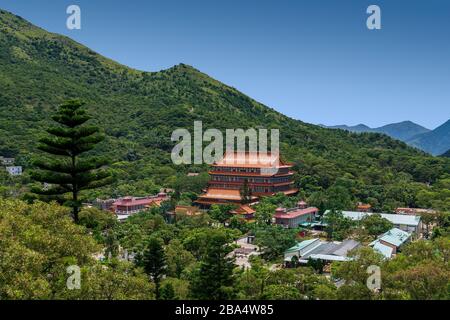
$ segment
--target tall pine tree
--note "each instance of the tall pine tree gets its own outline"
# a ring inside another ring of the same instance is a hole
[[[162,277],[166,274],[166,258],[163,246],[160,240],[155,238],[151,238],[148,243],[146,248],[141,257],[138,257],[138,265],[141,265],[144,269],[145,273],[154,281],[155,285],[155,293],[156,299],[160,299],[160,285]]]
[[[32,178],[37,181],[50,184],[51,187],[43,189],[39,188],[33,188],[32,192],[40,195],[43,200],[56,200],[72,208],[73,221],[78,222],[78,215],[82,202],[80,195],[81,191],[102,187],[112,182],[111,175],[106,168],[107,160],[103,158],[83,155],[104,139],[99,133],[99,128],[85,124],[91,118],[83,107],[83,103],[77,100],[70,100],[61,105],[52,118],[59,126],[52,126],[45,131],[50,135],[40,140],[38,149],[48,154],[34,161],[34,165],[37,169],[31,172]]]
[[[227,256],[232,250],[228,243],[229,240],[225,234],[219,232],[211,235],[206,248],[206,252],[200,264],[200,267],[194,275],[191,284],[191,294],[194,299],[207,300],[222,300],[233,299],[235,296],[233,270],[235,266],[234,263],[234,258]]]

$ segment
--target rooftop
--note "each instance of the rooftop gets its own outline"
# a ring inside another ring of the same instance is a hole
[[[428,213],[432,213],[430,214],[436,213],[436,211],[432,209],[418,208],[398,208],[394,211],[397,213],[402,214],[413,214]]]
[[[346,256],[349,251],[352,250],[360,245],[360,243],[354,240],[348,239],[349,240],[345,240],[336,247],[333,252],[334,255],[339,255]]]
[[[393,214],[381,213],[381,216],[386,219],[390,221],[394,224],[402,225],[417,226],[419,225],[421,218],[420,216],[409,215],[397,214]]]
[[[317,254],[314,254],[310,256],[310,258],[315,260],[317,259],[321,260],[334,261],[347,261],[351,260],[349,257],[336,255]]]
[[[276,218],[284,218],[291,219],[304,215],[318,212],[318,208],[314,207],[310,207],[305,209],[297,208],[291,209],[284,211],[286,212],[281,212],[282,208],[278,208],[277,211],[274,216]]]
[[[398,247],[400,246],[410,238],[411,234],[397,228],[393,228],[382,235],[376,240],[371,243],[370,245],[375,245],[381,241],[383,241]]]
[[[380,213],[380,215],[391,222],[395,225],[399,225],[418,226],[420,222],[420,216],[397,214]],[[375,213],[371,213],[351,211],[342,211],[343,216],[355,220],[360,220],[367,215],[377,214]],[[331,210],[327,210],[324,214],[328,214]]]
[[[177,205],[175,208],[175,213],[178,214],[185,214],[189,216],[195,216],[203,214],[201,213],[203,212],[199,210],[199,208],[193,206],[189,206]]]
[[[247,205],[242,205],[235,210],[231,211],[232,213],[246,215],[250,215],[255,213],[256,211],[254,209]]]
[[[230,167],[245,167],[268,168],[279,168],[284,167],[288,168],[293,166],[291,164],[283,162],[280,158],[278,154],[269,152],[227,152],[220,161],[215,162],[215,166]]]
[[[389,258],[392,256],[393,252],[393,248],[389,246],[385,245],[380,242],[376,242],[374,246],[373,245],[373,249],[379,251],[384,257]]]
[[[301,250],[313,243],[315,242],[319,242],[319,239],[308,239],[310,240],[305,240],[298,243],[294,246],[285,251],[288,252],[289,252]]]
[[[218,199],[233,200],[241,200],[240,190],[224,189],[209,188],[206,194],[201,195],[201,198],[211,199],[215,199],[220,198]],[[256,199],[254,196],[251,198]]]
[[[145,198],[133,197],[129,196],[121,198],[117,200],[112,204],[115,206],[127,206],[146,205],[155,204],[159,205],[165,199],[167,195],[163,193],[161,193],[156,196],[146,197]]]
[[[291,253],[295,251],[299,251],[305,248],[314,243],[318,244],[314,246],[311,246],[310,250],[306,251],[299,258],[302,262],[306,262],[309,258],[314,259],[319,259],[333,261],[344,261],[348,260],[347,256],[348,252],[360,246],[360,243],[354,240],[349,239],[342,242],[329,242],[321,241],[318,239],[309,239],[311,240],[306,240],[299,243],[295,246],[287,250],[285,253]],[[289,262],[290,257],[288,257]]]

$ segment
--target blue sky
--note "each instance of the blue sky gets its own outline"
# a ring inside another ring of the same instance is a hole
[[[372,127],[405,120],[411,120],[432,129],[450,119],[450,0],[388,0],[390,1],[342,0],[223,0],[128,0],[0,0],[0,7],[23,17],[44,29],[66,35],[102,54],[121,63],[141,70],[152,71],[161,70],[182,62],[194,67],[291,117],[312,123],[322,123],[327,125],[364,123]],[[382,30],[369,31],[366,26],[366,8],[372,4],[380,5],[382,12]],[[72,4],[80,5],[82,12],[82,30],[67,30],[66,25],[66,7]]]

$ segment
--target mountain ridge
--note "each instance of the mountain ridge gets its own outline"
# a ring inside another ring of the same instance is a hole
[[[343,125],[327,126],[328,128],[335,129],[340,129],[347,130],[355,132],[370,132],[383,133],[388,135],[398,140],[405,141],[419,134],[425,133],[431,131],[431,130],[408,120],[400,122],[388,124],[378,127],[372,128],[364,124],[360,124],[353,126]]]
[[[450,120],[449,120],[440,126],[432,130],[419,125],[411,121],[407,120],[402,122],[389,124],[375,128],[371,128],[363,124],[359,124],[355,126],[342,125],[330,126],[323,126],[332,129],[340,129],[358,133],[365,132],[374,132],[386,134],[391,137],[402,141],[412,146],[434,155],[439,155],[441,154],[450,148]]]
[[[434,155],[440,155],[444,153],[450,149],[450,119],[435,129],[429,132],[419,134],[408,139],[407,143],[411,145],[421,149]]]
[[[139,71],[126,67],[100,55],[67,37],[49,33],[22,20],[0,9],[0,87],[4,88],[0,94],[0,155],[16,157],[17,163],[28,167],[32,156],[36,153],[36,142],[51,122],[50,115],[65,99],[82,98],[93,118],[92,122],[101,127],[107,139],[98,146],[97,152],[107,155],[118,172],[119,183],[128,183],[150,179],[157,185],[173,185],[173,176],[189,169],[171,164],[170,153],[176,142],[171,141],[171,133],[178,128],[185,128],[192,132],[194,121],[202,121],[204,130],[214,128],[221,130],[237,128],[253,128],[280,129],[281,152],[284,158],[297,164],[298,175],[296,183],[305,188],[327,189],[343,176],[373,184],[387,183],[405,175],[421,182],[432,182],[443,173],[447,163],[445,158],[434,158],[401,142],[377,133],[357,134],[341,130],[333,130],[292,119],[269,107],[185,64],[179,64],[165,70],[154,72]],[[384,180],[375,180],[372,172],[393,173]],[[435,168],[425,173],[423,168]]]

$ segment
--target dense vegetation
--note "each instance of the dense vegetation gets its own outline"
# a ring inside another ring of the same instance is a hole
[[[74,224],[69,215],[69,210],[56,204],[46,204],[38,202],[31,206],[16,200],[0,200],[0,272],[2,276],[0,280],[0,300],[11,299],[148,299],[154,298],[154,286],[141,270],[136,269],[132,264],[117,259],[102,263],[94,259],[95,255],[102,252],[102,246],[89,235],[85,227]],[[69,290],[65,283],[68,278],[67,268],[74,265],[81,268],[81,290]]]
[[[192,129],[194,120],[202,120],[204,128],[280,128],[282,156],[296,164],[296,183],[312,201],[323,209],[338,198],[345,199],[348,210],[358,201],[369,202],[377,210],[390,210],[397,206],[431,206],[441,209],[449,209],[448,178],[450,162],[447,158],[431,157],[385,135],[368,133],[356,134],[339,130],[330,130],[288,118],[231,88],[184,64],[159,72],[143,72],[130,69],[107,59],[65,37],[49,33],[32,25],[26,21],[4,11],[0,11],[0,150],[0,155],[16,157],[18,165],[23,165],[26,173],[30,168],[32,157],[37,154],[36,143],[50,123],[50,116],[57,106],[71,98],[83,98],[93,119],[91,124],[101,127],[107,137],[93,153],[105,155],[112,164],[116,181],[115,185],[85,194],[88,198],[132,195],[144,195],[155,192],[161,187],[175,187],[191,193],[190,200],[204,188],[207,176],[185,178],[187,171],[205,172],[206,166],[174,166],[169,157],[174,143],[169,139],[173,130],[180,127]],[[12,179],[1,173],[1,194],[19,196],[28,190],[23,187],[31,181],[26,176]]]
[[[30,205],[18,200],[0,199],[0,274],[0,299],[154,299],[156,295],[161,299],[384,299],[450,299],[448,291],[450,283],[449,255],[450,245],[449,237],[450,219],[438,223],[445,232],[438,234],[431,240],[419,240],[404,247],[401,253],[391,260],[383,260],[381,255],[368,247],[363,247],[353,252],[354,260],[349,262],[336,262],[331,265],[331,278],[324,277],[317,265],[288,269],[274,268],[259,256],[251,260],[252,268],[245,270],[233,266],[233,258],[227,255],[233,248],[233,241],[242,234],[236,228],[226,228],[206,215],[194,217],[181,216],[173,225],[166,223],[159,209],[137,214],[121,224],[117,223],[113,215],[96,209],[85,209],[80,212],[80,225],[76,225],[69,217],[69,210],[56,204],[46,204],[39,202]],[[381,270],[381,291],[372,291],[367,288],[367,268],[373,265],[379,266]],[[81,269],[80,289],[70,291],[66,285],[69,275],[67,267],[76,265]],[[260,226],[260,230],[266,230],[269,234],[263,241],[270,246],[271,227]],[[123,261],[128,257],[134,257],[134,262]],[[340,286],[334,285],[336,280],[342,281]],[[288,233],[283,235],[288,239],[293,240]],[[281,234],[277,232],[276,236],[281,240]]]

